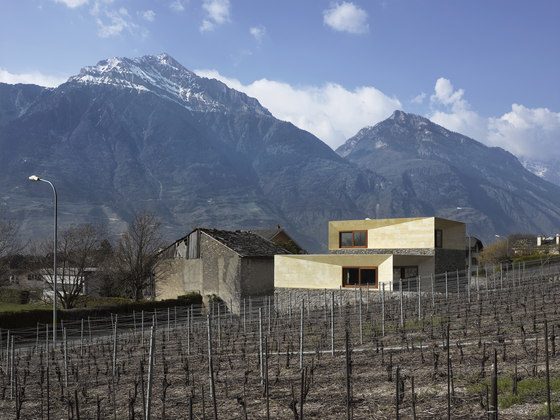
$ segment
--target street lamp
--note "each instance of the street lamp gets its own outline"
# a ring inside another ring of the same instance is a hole
[[[49,184],[53,190],[54,198],[54,229],[53,252],[53,347],[56,351],[56,333],[57,325],[56,327],[57,314],[56,310],[57,304],[57,194],[55,186],[49,181],[41,178],[35,175],[29,176],[29,180],[36,182],[41,181]]]

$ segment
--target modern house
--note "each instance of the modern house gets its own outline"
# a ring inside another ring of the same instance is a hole
[[[156,269],[155,295],[156,299],[174,298],[192,292],[200,293],[203,297],[216,296],[223,300],[234,312],[238,312],[242,299],[247,297],[272,295],[274,291],[274,255],[290,254],[285,249],[255,233],[244,231],[232,231],[198,228],[172,244],[162,252],[165,261]]]
[[[329,222],[329,253],[321,255],[279,255],[275,256],[274,275],[276,287],[305,288],[325,288],[354,287],[358,286],[379,289],[384,283],[386,291],[398,288],[400,279],[421,278],[421,287],[425,288],[430,286],[430,275],[450,271],[465,270],[466,228],[464,223],[435,217],[419,217],[417,218],[383,219],[372,219]]]

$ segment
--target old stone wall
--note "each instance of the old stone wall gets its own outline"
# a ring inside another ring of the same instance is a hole
[[[241,296],[255,296],[272,295],[274,292],[274,257],[265,257],[263,258],[242,258],[242,265],[241,288]]]
[[[240,287],[241,263],[238,254],[212,238],[203,234],[201,237],[201,242],[200,246],[201,252],[201,258],[203,262],[203,295],[215,295],[227,302],[231,300],[238,300],[241,293]]]
[[[436,249],[435,262],[435,273],[438,274],[457,270],[461,271],[465,269],[466,261],[466,257],[465,250],[440,249]]]
[[[187,260],[182,258],[174,258],[165,261],[165,264],[157,268],[155,276],[156,280],[156,300],[169,299],[174,299],[178,296],[193,292],[202,294],[202,261],[198,259]]]

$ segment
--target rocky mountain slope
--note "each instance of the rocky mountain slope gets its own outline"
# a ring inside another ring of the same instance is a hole
[[[221,82],[198,77],[165,54],[134,59],[109,59],[85,69],[54,90],[26,85],[0,85],[0,207],[3,213],[15,218],[22,224],[22,233],[34,238],[46,238],[52,230],[52,193],[48,186],[29,182],[27,176],[34,174],[52,181],[59,191],[59,226],[90,222],[106,222],[113,233],[119,232],[135,212],[148,209],[164,221],[164,233],[171,242],[197,226],[230,229],[266,228],[280,224],[295,238],[311,250],[325,249],[328,220],[370,217],[391,217],[426,214],[422,203],[407,199],[387,181],[372,171],[360,169],[338,155],[313,135],[275,118],[253,98],[229,88]]]
[[[365,128],[335,152],[314,136],[274,117],[257,100],[227,87],[219,81],[198,77],[167,55],[108,59],[86,68],[57,88],[0,84],[0,216],[17,219],[26,238],[46,239],[52,232],[52,192],[47,185],[29,182],[32,173],[52,181],[58,189],[60,227],[89,222],[105,223],[116,236],[137,211],[150,210],[163,221],[165,235],[171,242],[196,227],[228,229],[270,228],[279,224],[310,251],[326,250],[328,220],[438,215],[469,222],[469,232],[486,240],[512,232],[555,233],[560,225],[560,188],[544,181],[524,169],[514,156],[500,149],[492,149],[462,135],[448,131],[423,118],[398,111],[390,118],[374,127]]]
[[[557,232],[560,225],[560,187],[547,182],[525,169],[516,157],[500,148],[489,148],[474,140],[460,134],[452,132],[419,116],[396,111],[390,118],[374,126],[362,129],[337,150],[338,154],[362,168],[373,170],[391,182],[410,200],[418,200],[429,209],[429,213],[468,222],[470,232],[488,241],[497,236],[517,232]]]

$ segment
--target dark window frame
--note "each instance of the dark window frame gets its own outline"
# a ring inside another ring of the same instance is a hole
[[[399,279],[406,279],[415,278],[419,276],[419,266],[417,265],[413,266],[395,266],[393,267],[393,271],[397,269],[399,269],[401,272],[401,276],[400,274]],[[404,274],[407,268],[409,269],[411,268],[416,269],[416,275],[412,276],[405,276]]]
[[[368,238],[367,230],[353,230],[349,231],[340,231],[339,234],[339,247],[342,248],[367,248]],[[347,234],[349,233],[353,234],[352,235],[352,245],[348,246],[343,246],[342,243],[342,236],[343,234]],[[355,245],[355,234],[358,233],[364,233],[365,235],[365,244],[363,245]]]
[[[435,248],[443,248],[443,230],[441,229],[435,229],[435,235],[434,240],[435,238],[435,242],[434,244]]]
[[[379,275],[379,271],[377,266],[342,266],[342,287],[348,288],[361,287],[365,287],[363,288],[369,287],[367,283],[363,285],[361,280],[362,276],[362,270],[375,270],[375,285],[368,284],[371,289],[379,289],[379,281],[378,277]],[[345,269],[358,269],[358,285],[349,284],[345,284]]]

